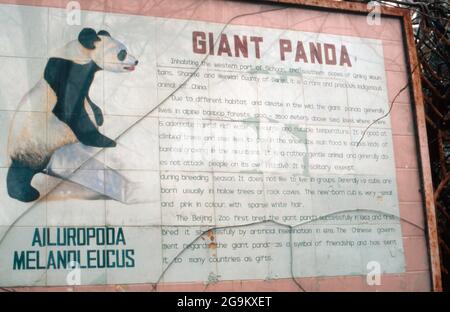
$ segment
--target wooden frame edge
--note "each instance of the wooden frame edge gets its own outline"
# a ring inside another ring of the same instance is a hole
[[[407,9],[402,19],[406,43],[408,49],[409,69],[409,74],[412,84],[410,90],[412,94],[414,103],[418,146],[420,154],[420,161],[422,180],[423,194],[426,212],[427,237],[427,241],[429,248],[429,257],[433,290],[441,293],[442,290],[441,265],[438,238],[436,213],[434,201],[433,183],[432,180],[426,124],[426,120],[419,64],[410,13]]]

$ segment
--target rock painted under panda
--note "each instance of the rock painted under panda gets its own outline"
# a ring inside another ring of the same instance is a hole
[[[109,33],[103,30],[97,32],[91,28],[84,28],[79,34],[78,39],[70,42],[48,59],[42,78],[21,100],[10,129],[8,144],[8,152],[11,162],[7,176],[7,187],[9,196],[23,202],[35,201],[40,197],[40,193],[31,184],[34,175],[43,171],[55,151],[63,146],[79,142],[88,146],[103,148],[116,147],[116,142],[100,133],[98,129],[103,123],[103,115],[101,109],[89,98],[89,90],[97,72],[101,70],[116,72],[129,72],[134,70],[138,62],[127,50],[123,44],[111,37]]]

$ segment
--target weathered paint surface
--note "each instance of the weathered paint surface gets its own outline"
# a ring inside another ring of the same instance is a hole
[[[231,21],[232,25],[252,26],[359,37],[380,40],[383,50],[387,91],[389,102],[394,101],[390,119],[392,126],[392,136],[395,159],[396,175],[406,267],[405,273],[383,275],[379,286],[367,286],[365,275],[357,276],[301,278],[296,279],[306,291],[330,291],[351,290],[372,291],[376,290],[399,291],[427,291],[432,289],[439,290],[439,268],[435,242],[434,211],[430,194],[431,180],[429,174],[427,150],[423,111],[420,92],[419,79],[414,79],[414,100],[416,117],[413,113],[408,83],[408,71],[413,71],[412,75],[417,78],[418,72],[413,70],[417,61],[413,51],[408,56],[412,64],[407,66],[403,44],[401,19],[385,17],[381,18],[381,25],[367,26],[366,15],[352,15],[307,9],[291,9],[284,11],[267,12],[262,15],[253,15],[232,19],[236,16],[266,9],[272,6],[216,1],[170,1],[166,1],[161,4],[150,1],[137,1],[133,3],[118,1],[80,1],[83,9],[87,10],[125,14],[134,14],[166,18],[185,19],[224,23]],[[206,287],[204,283],[161,283],[156,286],[143,284],[139,285],[85,286],[46,288],[52,290],[109,290],[113,291],[140,290],[146,291],[159,290],[203,290],[216,291],[227,290],[298,291],[298,286],[289,278],[271,281],[224,281],[211,283]],[[0,1],[4,3],[16,3],[49,7],[65,7],[61,1],[30,1]],[[326,6],[334,6],[364,12],[365,8],[361,4],[335,3],[327,2]],[[425,223],[431,240],[431,256],[432,262],[430,267],[425,230]],[[408,17],[402,10],[383,9],[386,14]],[[423,201],[421,175],[425,187],[426,211]],[[312,5],[324,5],[322,1],[299,1]],[[412,47],[411,33],[407,31],[409,47]],[[16,50],[18,56],[27,57],[27,53]],[[11,57],[7,51],[0,51],[3,57]],[[418,122],[418,133],[414,125],[414,117]],[[25,290],[43,290],[40,286]],[[419,137],[420,148],[416,145],[416,136]],[[427,223],[423,217],[427,210]],[[47,205],[46,210],[53,209]],[[420,149],[420,159],[417,155]]]

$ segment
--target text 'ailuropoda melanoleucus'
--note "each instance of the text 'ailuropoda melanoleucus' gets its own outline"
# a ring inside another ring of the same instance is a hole
[[[106,31],[102,30],[98,32],[91,28],[85,28],[78,34],[78,40],[71,41],[58,51],[47,62],[42,79],[24,96],[20,103],[11,125],[8,143],[8,152],[11,162],[7,176],[7,188],[9,196],[23,202],[29,202],[39,199],[40,193],[31,184],[34,175],[44,170],[54,152],[60,147],[78,142],[93,147],[106,148],[116,146],[116,142],[100,133],[98,129],[103,123],[103,115],[101,109],[89,98],[89,90],[97,72],[101,70],[116,72],[129,72],[134,70],[138,62],[133,56],[129,54],[124,44],[116,40]]]

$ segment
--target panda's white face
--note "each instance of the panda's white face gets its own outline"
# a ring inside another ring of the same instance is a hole
[[[135,57],[130,54],[126,49],[125,45],[109,36],[103,35],[99,35],[100,40],[95,42],[94,41],[95,48],[90,51],[91,55],[91,59],[101,68],[104,70],[114,72],[128,72],[133,71],[138,63]]]

